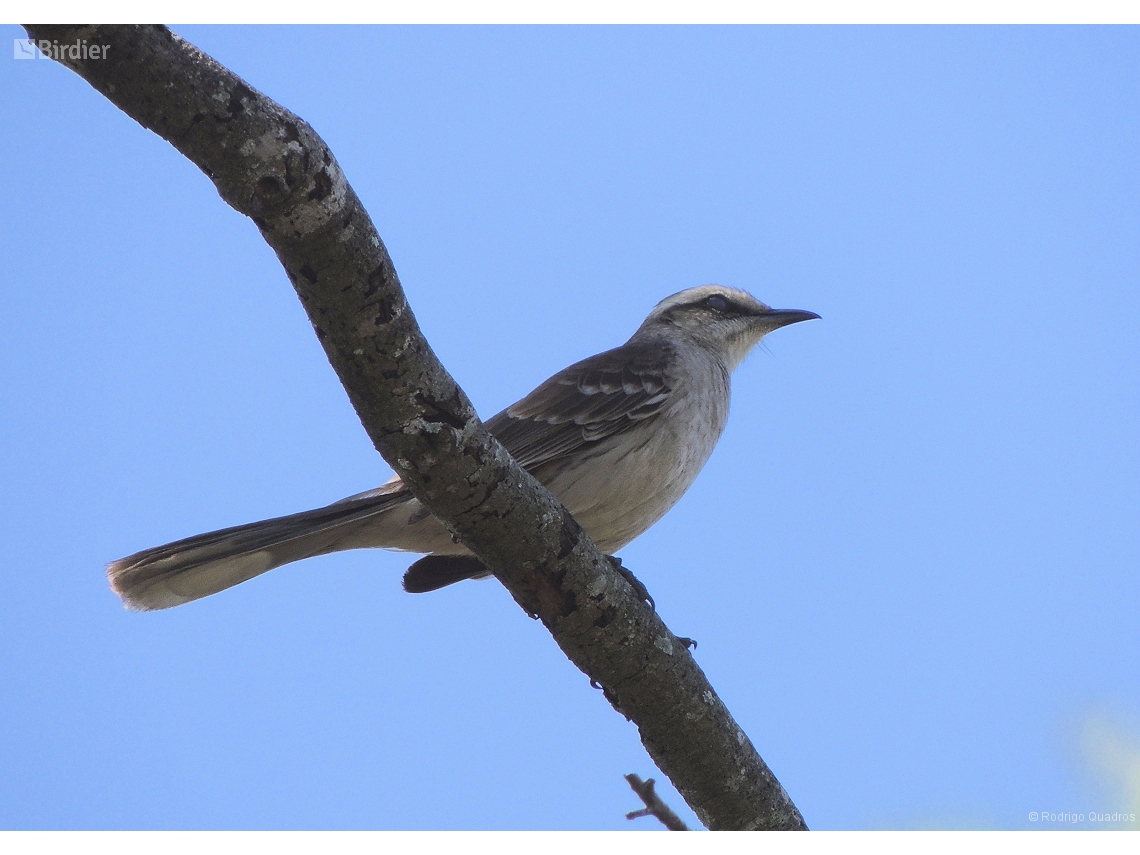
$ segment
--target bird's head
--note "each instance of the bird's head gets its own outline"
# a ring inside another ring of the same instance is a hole
[[[809,311],[773,309],[741,289],[711,284],[687,289],[664,299],[651,312],[634,336],[671,335],[682,332],[704,347],[718,354],[731,372],[768,332],[793,323],[820,317]]]

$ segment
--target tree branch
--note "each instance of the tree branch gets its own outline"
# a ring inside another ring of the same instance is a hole
[[[627,774],[625,777],[631,788],[644,802],[645,808],[625,814],[628,821],[646,816],[654,816],[670,831],[690,831],[688,827],[680,818],[656,793],[654,779],[642,780],[637,774]]]
[[[169,142],[207,174],[226,203],[252,218],[284,267],[332,364],[375,447],[432,513],[493,571],[527,613],[538,616],[573,663],[604,689],[608,701],[638,727],[647,752],[710,829],[805,829],[798,810],[725,708],[685,647],[635,594],[561,504],[515,462],[481,424],[469,400],[439,362],[418,327],[382,241],[328,147],[307,123],[260,93],[163,26],[26,25],[29,36],[65,44],[107,45],[106,59],[85,58],[79,50],[57,57],[128,115]]]

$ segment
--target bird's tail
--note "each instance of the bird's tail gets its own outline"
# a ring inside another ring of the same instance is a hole
[[[409,593],[423,593],[433,591],[464,580],[485,578],[491,575],[491,571],[477,557],[460,555],[438,555],[432,554],[420,559],[410,566],[403,578],[403,589]]]
[[[219,592],[284,564],[343,549],[378,545],[362,541],[358,534],[378,516],[410,498],[406,489],[381,489],[322,508],[203,534],[143,551],[111,563],[106,570],[111,587],[131,610],[154,610],[168,608]]]

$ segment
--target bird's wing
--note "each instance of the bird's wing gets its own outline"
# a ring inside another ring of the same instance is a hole
[[[529,470],[557,459],[573,456],[592,444],[622,433],[637,424],[656,417],[677,385],[677,379],[667,370],[673,362],[671,349],[659,341],[648,344],[629,344],[591,357],[567,368],[550,378],[523,399],[487,421],[486,425],[522,467]]]

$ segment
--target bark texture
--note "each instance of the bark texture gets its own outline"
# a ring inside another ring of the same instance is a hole
[[[805,829],[800,813],[714,691],[686,648],[617,573],[564,507],[510,457],[481,424],[469,400],[439,362],[418,327],[383,242],[328,147],[306,122],[265,96],[169,30],[159,26],[26,25],[29,36],[65,44],[107,45],[106,59],[83,59],[80,51],[59,58],[130,117],[168,141],[207,175],[227,204],[253,219],[284,267],[340,380],[377,450],[452,533],[487,564],[526,612],[541,619],[565,654],[599,686],[615,709],[634,722],[650,755],[709,829]]]

